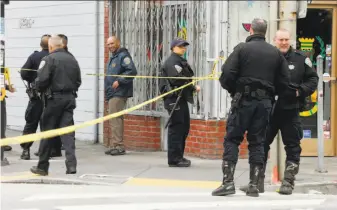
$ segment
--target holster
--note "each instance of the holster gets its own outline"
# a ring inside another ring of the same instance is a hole
[[[30,100],[35,100],[40,99],[39,95],[36,89],[32,87],[32,86],[29,82],[28,86],[25,87],[27,87],[26,92]]]
[[[235,93],[233,98],[231,102],[231,111],[235,110],[235,109],[239,108],[240,102],[242,97],[242,93],[240,92],[236,92],[238,93]]]

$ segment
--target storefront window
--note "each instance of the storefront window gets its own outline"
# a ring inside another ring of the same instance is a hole
[[[332,23],[332,19],[333,9],[313,9],[309,8],[305,19],[298,19],[297,24],[297,49],[305,52],[312,62],[315,68],[317,67],[316,60],[317,56],[320,55],[324,58],[324,72],[331,74],[331,61]],[[301,116],[303,124],[303,132],[304,138],[317,138],[317,91],[307,98],[307,103],[305,111],[301,113]],[[324,135],[325,139],[331,139],[331,128],[330,124],[331,120],[331,83],[324,83],[323,88],[323,95],[324,99],[323,104],[324,115],[323,113],[324,123]]]

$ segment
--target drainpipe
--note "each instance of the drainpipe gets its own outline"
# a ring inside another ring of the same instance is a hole
[[[99,43],[99,11],[100,1],[95,1],[95,26],[95,57],[95,71],[96,75],[99,75],[99,54],[100,56],[99,51],[100,46]],[[99,117],[99,76],[94,76],[96,77],[92,77],[95,79],[94,86],[94,93],[95,97],[94,102],[94,119],[100,118]],[[94,143],[99,143],[99,124],[96,124],[94,128]]]

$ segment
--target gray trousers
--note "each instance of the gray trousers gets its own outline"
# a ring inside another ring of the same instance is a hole
[[[111,136],[109,139],[108,146],[111,148],[115,148],[117,147],[124,148],[123,136],[124,124],[124,119],[123,114],[122,116],[114,118],[108,121],[111,128]],[[125,108],[127,100],[127,98],[123,97],[115,97],[110,99],[108,103],[109,107],[109,114],[112,114],[121,111]]]

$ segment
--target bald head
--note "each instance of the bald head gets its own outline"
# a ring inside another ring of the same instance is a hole
[[[43,50],[48,50],[48,43],[50,36],[51,35],[43,35],[41,38],[40,45]]]
[[[109,49],[110,52],[115,53],[120,47],[120,41],[116,36],[112,36],[108,38],[107,41],[107,45]]]
[[[290,39],[291,35],[290,31],[289,31],[285,29],[279,29],[276,33],[274,39],[275,46],[284,54],[288,52],[290,48]]]
[[[50,37],[49,42],[49,52],[52,52],[58,49],[63,48],[63,45],[62,38],[56,35],[54,35]]]

